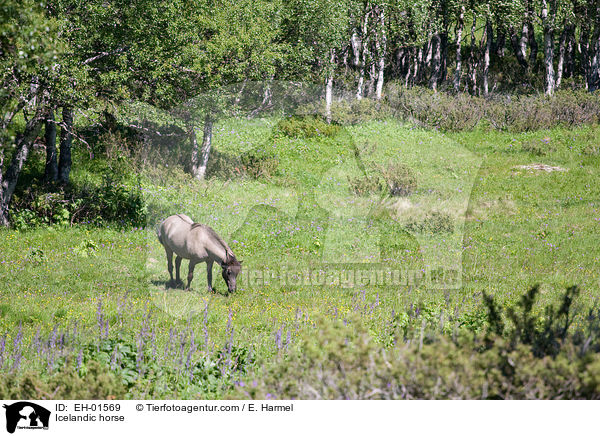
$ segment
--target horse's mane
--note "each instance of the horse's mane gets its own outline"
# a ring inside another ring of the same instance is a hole
[[[209,226],[201,223],[193,223],[190,229],[201,228],[204,230],[217,240],[225,249],[228,256],[232,258],[232,260],[236,260],[235,256],[233,252],[226,242],[218,235],[216,231]]]

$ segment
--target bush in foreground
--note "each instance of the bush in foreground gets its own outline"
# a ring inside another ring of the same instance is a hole
[[[280,356],[276,362],[265,366],[264,373],[238,385],[234,397],[297,399],[600,399],[600,365],[598,317],[590,315],[584,329],[570,330],[573,317],[572,304],[577,288],[568,289],[559,308],[547,307],[543,322],[535,313],[533,303],[538,291],[536,286],[525,294],[518,307],[508,309],[505,313],[495,306],[492,297],[486,297],[488,311],[486,332],[470,338],[464,334],[453,340],[443,336],[425,339],[423,335],[408,342],[395,338],[396,345],[387,347],[375,342],[364,325],[358,320],[321,321],[315,332],[304,338],[296,352],[286,357]]]

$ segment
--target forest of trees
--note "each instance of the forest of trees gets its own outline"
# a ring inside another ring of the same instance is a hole
[[[51,0],[45,3],[32,0],[5,0],[0,7],[0,123],[0,225],[9,225],[8,208],[19,177],[36,137],[44,135],[47,155],[45,177],[51,183],[68,184],[71,165],[71,145],[77,134],[73,128],[73,117],[90,110],[101,114],[105,123],[114,122],[112,110],[124,100],[138,100],[162,109],[173,108],[195,96],[229,84],[251,81],[295,80],[322,84],[325,103],[330,106],[334,90],[343,90],[356,98],[385,99],[385,86],[391,82],[403,87],[425,86],[439,92],[464,93],[485,97],[495,94],[546,94],[549,98],[559,89],[586,89],[591,92],[600,88],[600,3],[596,0],[389,0],[244,0],[229,2],[218,0],[87,0]],[[197,144],[195,122],[190,122],[189,131],[194,150],[191,167],[194,177],[204,178],[213,120],[208,112],[203,119],[204,142]]]

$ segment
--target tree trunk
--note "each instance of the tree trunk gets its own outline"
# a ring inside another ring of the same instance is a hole
[[[585,89],[589,90],[590,63],[589,45],[589,34],[590,30],[589,26],[589,22],[585,21],[581,24],[580,37],[580,41],[579,45],[581,53],[581,65],[585,79]]]
[[[528,64],[526,56],[526,38],[519,38],[516,33],[516,31],[511,25],[510,32],[511,30],[511,35],[510,39],[512,48],[515,54],[517,60],[520,66],[525,70],[528,68]],[[523,26],[523,30],[525,30],[527,26]]]
[[[424,47],[424,63],[426,67],[431,68],[431,62],[433,54],[433,37],[436,35],[431,35],[428,40]]]
[[[538,45],[535,37],[535,33],[533,25],[530,21],[528,24],[528,32],[530,49],[529,64],[530,68],[533,72],[537,72],[537,63]]]
[[[67,106],[63,107],[62,114],[63,119],[61,124],[60,147],[60,153],[58,167],[58,181],[62,184],[68,184],[69,182],[72,163],[71,155],[73,123],[73,108]]]
[[[379,42],[379,36],[376,37],[376,47],[379,58],[378,66],[378,70],[376,90],[376,98],[378,101],[381,100],[384,81],[385,57],[386,52],[387,48],[387,41],[385,29],[385,20],[384,9],[381,5],[379,15],[379,20],[381,28],[380,32],[381,38],[381,42]]]
[[[412,83],[414,85],[420,83],[421,77],[422,77],[423,59],[423,47],[419,46],[415,58]]]
[[[542,0],[542,8],[541,15],[544,31],[544,57],[545,79],[545,94],[549,96],[553,95],[555,86],[555,75],[553,62],[554,60],[554,34],[553,17],[556,12],[556,9],[554,4],[548,2],[548,0]],[[553,8],[550,12],[549,8]]]
[[[460,85],[462,62],[462,55],[461,50],[462,38],[462,34],[464,26],[464,18],[465,8],[462,4],[458,18],[456,32],[456,67],[454,81],[454,88],[455,92],[460,92]]]
[[[412,76],[412,67],[414,58],[416,57],[414,53],[414,48],[409,48],[411,49],[407,49],[408,53],[407,70],[406,69],[405,82],[405,87],[408,88],[409,86],[410,80]]]
[[[357,87],[356,98],[357,100],[361,100],[363,98],[364,86],[365,68],[364,64],[361,64],[359,72],[358,84]],[[363,60],[365,58],[364,54],[364,50],[363,53],[363,57],[362,55]]]
[[[521,37],[519,41],[519,50],[523,58],[526,59],[527,53],[527,46],[530,40],[529,29],[529,14],[526,10],[521,32]],[[529,68],[529,61],[525,60],[526,67]]]
[[[365,71],[367,62],[368,54],[368,41],[367,34],[368,28],[369,10],[366,9],[362,25],[361,34],[361,46],[362,50],[360,63],[359,74],[356,96],[357,100],[361,100],[363,96],[364,92],[364,87]]]
[[[403,77],[405,69],[406,59],[406,55],[404,47],[399,47],[393,52],[391,64],[391,77],[395,79]]]
[[[600,89],[600,3],[596,3],[595,17],[596,17],[591,43],[587,46],[587,54],[589,58],[587,64],[588,68],[588,72],[586,76],[587,80],[586,80],[588,91],[593,92]]]
[[[48,113],[45,123],[45,135],[46,157],[45,174],[44,178],[46,181],[53,182],[58,179],[58,167],[57,160],[56,137],[57,132],[53,109],[51,108]]]
[[[375,84],[377,75],[375,63],[373,61],[370,66],[369,73],[369,79],[368,86],[367,95],[371,97],[373,95],[375,88]]]
[[[563,31],[560,38],[559,45],[559,50],[557,67],[555,88],[559,89],[561,84],[564,70],[564,65],[566,50],[566,44],[569,32],[570,26],[565,24]]]
[[[326,104],[325,109],[326,119],[327,123],[331,123],[332,119],[331,109],[333,97],[333,79],[335,64],[335,50],[331,48],[330,53],[330,62],[328,75],[326,81]]]
[[[192,122],[188,128],[188,133],[192,147],[192,176],[200,180],[204,180],[206,175],[207,166],[212,144],[212,136],[213,120],[210,114],[207,114],[205,118],[203,133],[203,138],[201,150],[198,150],[198,145],[195,130]]]
[[[592,53],[590,61],[587,79],[587,86],[589,92],[593,92],[600,89],[600,38],[596,32],[593,43],[593,49],[589,51]]]
[[[470,79],[470,83],[473,95],[477,95],[477,76],[478,56],[478,52],[477,48],[475,35],[476,27],[476,16],[474,13],[473,20],[471,30],[471,46],[469,71]]]
[[[358,67],[360,64],[360,45],[361,45],[359,36],[358,35],[356,29],[354,29],[351,38],[351,46],[353,54],[353,63],[354,67]]]
[[[186,121],[186,127],[187,135],[189,139],[192,151],[191,160],[191,173],[193,177],[198,178],[198,173],[200,165],[200,151],[198,145],[194,121],[195,120],[191,119]]]
[[[448,30],[446,29],[440,36],[440,45],[441,43],[440,52],[440,83],[444,83],[447,79],[447,69],[448,47]]]
[[[432,46],[431,53],[432,51],[431,61],[432,67],[431,71],[431,75],[429,85],[432,90],[437,91],[437,87],[440,80],[441,72],[441,38],[439,33],[436,33],[432,39]]]
[[[575,72],[575,52],[577,44],[575,37],[575,25],[571,25],[568,33],[567,38],[565,62],[565,68],[564,77],[572,77]]]
[[[38,135],[45,118],[39,109],[32,118],[30,118],[25,127],[23,134],[18,137],[12,161],[5,174],[3,174],[3,163],[4,155],[2,150],[0,150],[0,226],[9,227],[9,213],[8,213],[10,202],[16,186],[19,176],[33,143]]]
[[[342,57],[342,63],[344,67],[344,75],[348,75],[349,71],[349,67],[348,60],[349,51],[348,46],[341,51]]]
[[[494,53],[499,57],[503,58],[505,53],[506,35],[506,31],[504,27],[503,28],[501,23],[497,23],[497,37],[495,42],[495,46]]]
[[[490,55],[492,45],[493,31],[490,19],[486,20],[486,31],[485,35],[486,41],[484,53],[483,78],[483,92],[484,96],[488,96],[489,92],[489,77]]]

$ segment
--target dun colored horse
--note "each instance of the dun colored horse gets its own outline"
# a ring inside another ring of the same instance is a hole
[[[212,271],[213,263],[217,262],[222,268],[222,276],[226,283],[230,294],[236,290],[236,279],[241,270],[241,261],[238,261],[227,243],[209,226],[193,222],[191,218],[183,214],[178,214],[166,218],[161,224],[157,231],[158,237],[166,252],[168,269],[170,276],[170,284],[176,286],[183,284],[180,275],[180,268],[182,259],[189,259],[189,269],[186,289],[189,289],[193,276],[195,265],[202,262],[207,262],[207,273],[208,291],[213,293],[212,282]],[[171,261],[175,253],[176,281],[173,280],[173,266]]]

